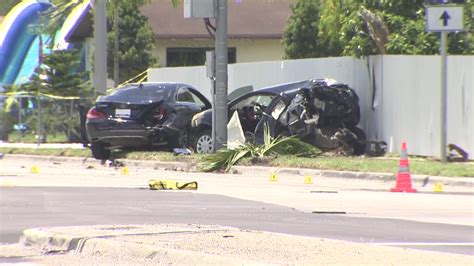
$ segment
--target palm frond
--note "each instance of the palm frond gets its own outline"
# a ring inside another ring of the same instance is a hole
[[[286,155],[293,155],[301,157],[316,157],[322,153],[322,151],[314,146],[299,139],[295,137],[286,138],[272,149],[272,152],[275,152],[279,154]]]
[[[73,9],[83,3],[83,0],[73,0],[69,1],[62,1],[41,14],[41,22],[45,27],[45,33],[51,36],[52,45],[54,43],[55,37],[58,31],[61,27],[64,22]]]
[[[257,158],[279,155],[290,155],[310,157],[315,157],[321,154],[322,152],[312,145],[304,142],[296,137],[283,137],[271,138],[268,125],[264,125],[264,145],[257,145],[249,143],[242,145],[235,149],[231,150],[221,150],[214,154],[204,157],[200,166],[201,170],[206,171],[212,171],[220,169],[225,169],[225,171],[229,171],[233,165],[237,164],[242,158],[248,157]]]
[[[234,154],[238,152],[237,150],[232,150],[222,149],[224,150],[220,150],[213,154],[207,156],[203,158],[201,162],[198,166],[198,168],[202,170],[202,171],[209,172],[224,168],[229,160],[231,158],[235,155]]]
[[[248,149],[242,149],[233,154],[231,160],[229,160],[227,164],[226,171],[229,171],[232,166],[236,164],[239,160],[245,157],[252,152]]]

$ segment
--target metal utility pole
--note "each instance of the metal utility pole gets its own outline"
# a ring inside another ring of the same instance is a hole
[[[218,150],[224,147],[227,143],[227,133],[228,111],[227,98],[228,90],[227,85],[228,87],[228,59],[227,36],[227,0],[217,0],[216,29],[216,38],[215,42],[216,50],[216,81],[215,110],[216,128],[215,132],[216,136],[216,141],[214,145],[215,150]]]
[[[114,71],[114,87],[118,86],[120,81],[119,80],[119,1],[115,0],[114,24],[115,35],[114,42]]]
[[[106,33],[107,35],[106,26],[106,0],[98,0],[94,1],[94,12],[94,52],[94,73],[93,82],[97,93],[102,93],[106,91],[107,67],[107,46]]]
[[[228,89],[228,75],[227,71],[228,59],[227,34],[227,0],[184,0],[184,18],[216,18],[215,49],[215,75],[213,73],[213,68],[212,64],[214,56],[210,53],[206,55],[208,67],[208,75],[211,79],[215,76],[215,86],[212,91],[211,96],[213,100],[213,119],[212,123],[213,127],[212,133],[213,137],[213,151],[216,151],[224,147],[227,143],[227,133],[228,111],[227,99]]]

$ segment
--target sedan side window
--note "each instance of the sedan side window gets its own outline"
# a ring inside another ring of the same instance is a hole
[[[193,98],[193,102],[197,104],[201,109],[202,107],[202,109],[207,107],[205,102],[200,99],[201,98],[196,95],[196,94],[191,91],[190,92],[190,93]]]
[[[199,97],[195,91],[195,90],[188,88],[180,88],[177,94],[177,101],[180,102],[184,102],[193,103],[199,106],[202,110],[209,108],[209,104],[208,104],[202,99],[204,96]]]
[[[190,91],[186,88],[181,88],[178,90],[177,97],[177,101],[182,102],[184,102],[195,103],[194,99]]]
[[[230,108],[232,112],[238,109],[240,109],[244,107],[254,107],[255,105],[259,105],[264,108],[267,108],[268,106],[271,102],[274,97],[274,95],[254,95],[242,100]]]

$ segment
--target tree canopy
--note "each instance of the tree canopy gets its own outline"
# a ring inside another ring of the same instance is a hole
[[[92,96],[93,92],[91,84],[87,80],[87,72],[80,71],[81,65],[80,56],[78,51],[74,49],[68,50],[60,50],[54,51],[50,54],[44,55],[42,65],[36,69],[31,81],[26,86],[27,90],[33,92],[37,92],[56,95],[57,96],[71,96],[88,97]]]
[[[284,34],[284,40],[283,44],[286,52],[287,57],[295,59],[309,57],[317,57],[321,56],[321,46],[317,37],[319,28],[320,6],[319,1],[299,1],[292,8],[292,15],[286,26]]]
[[[310,0],[298,0],[293,9],[293,16],[289,19],[288,26],[305,20],[305,25],[312,25],[317,24],[316,34],[308,37],[313,39],[312,42],[319,43],[319,52],[312,51],[313,47],[302,46],[297,57],[292,56],[296,53],[290,48],[296,46],[296,40],[285,36],[297,36],[307,32],[306,27],[286,27],[284,41],[286,54],[289,58],[301,58],[302,53],[307,57],[314,57],[315,54],[321,56],[364,56],[374,54],[436,54],[439,49],[439,39],[438,34],[425,32],[425,11],[424,0],[400,0],[396,1],[384,0],[320,0],[319,16],[306,12],[311,8],[311,4],[319,1]],[[464,3],[466,32],[449,33],[449,43],[448,52],[452,54],[474,54],[474,37],[472,31],[474,24],[472,20],[473,5],[472,0],[468,0]],[[306,14],[305,18],[300,17]]]
[[[138,1],[118,0],[108,7],[108,26],[109,30],[107,35],[108,41],[108,76],[113,79],[113,60],[115,56],[114,46],[116,30],[114,26],[114,12],[118,7],[119,49],[118,53],[119,61],[119,81],[123,82],[139,74],[155,64],[157,60],[151,53],[155,46],[155,36],[151,28],[148,23],[148,19],[140,13],[139,8],[144,1]]]

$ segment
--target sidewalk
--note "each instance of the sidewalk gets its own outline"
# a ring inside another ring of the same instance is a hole
[[[89,265],[110,264],[112,257],[114,264],[125,265],[130,258],[141,259],[140,264],[159,265],[274,265],[392,265],[472,265],[473,260],[472,256],[421,251],[401,248],[362,244],[340,241],[257,231],[251,231],[219,226],[197,225],[159,224],[161,225],[139,225],[68,227],[42,228],[25,230],[21,242],[25,245],[35,245],[40,247],[46,252],[74,251],[86,257]],[[82,262],[75,259],[49,256],[36,262],[48,265],[78,265]]]

